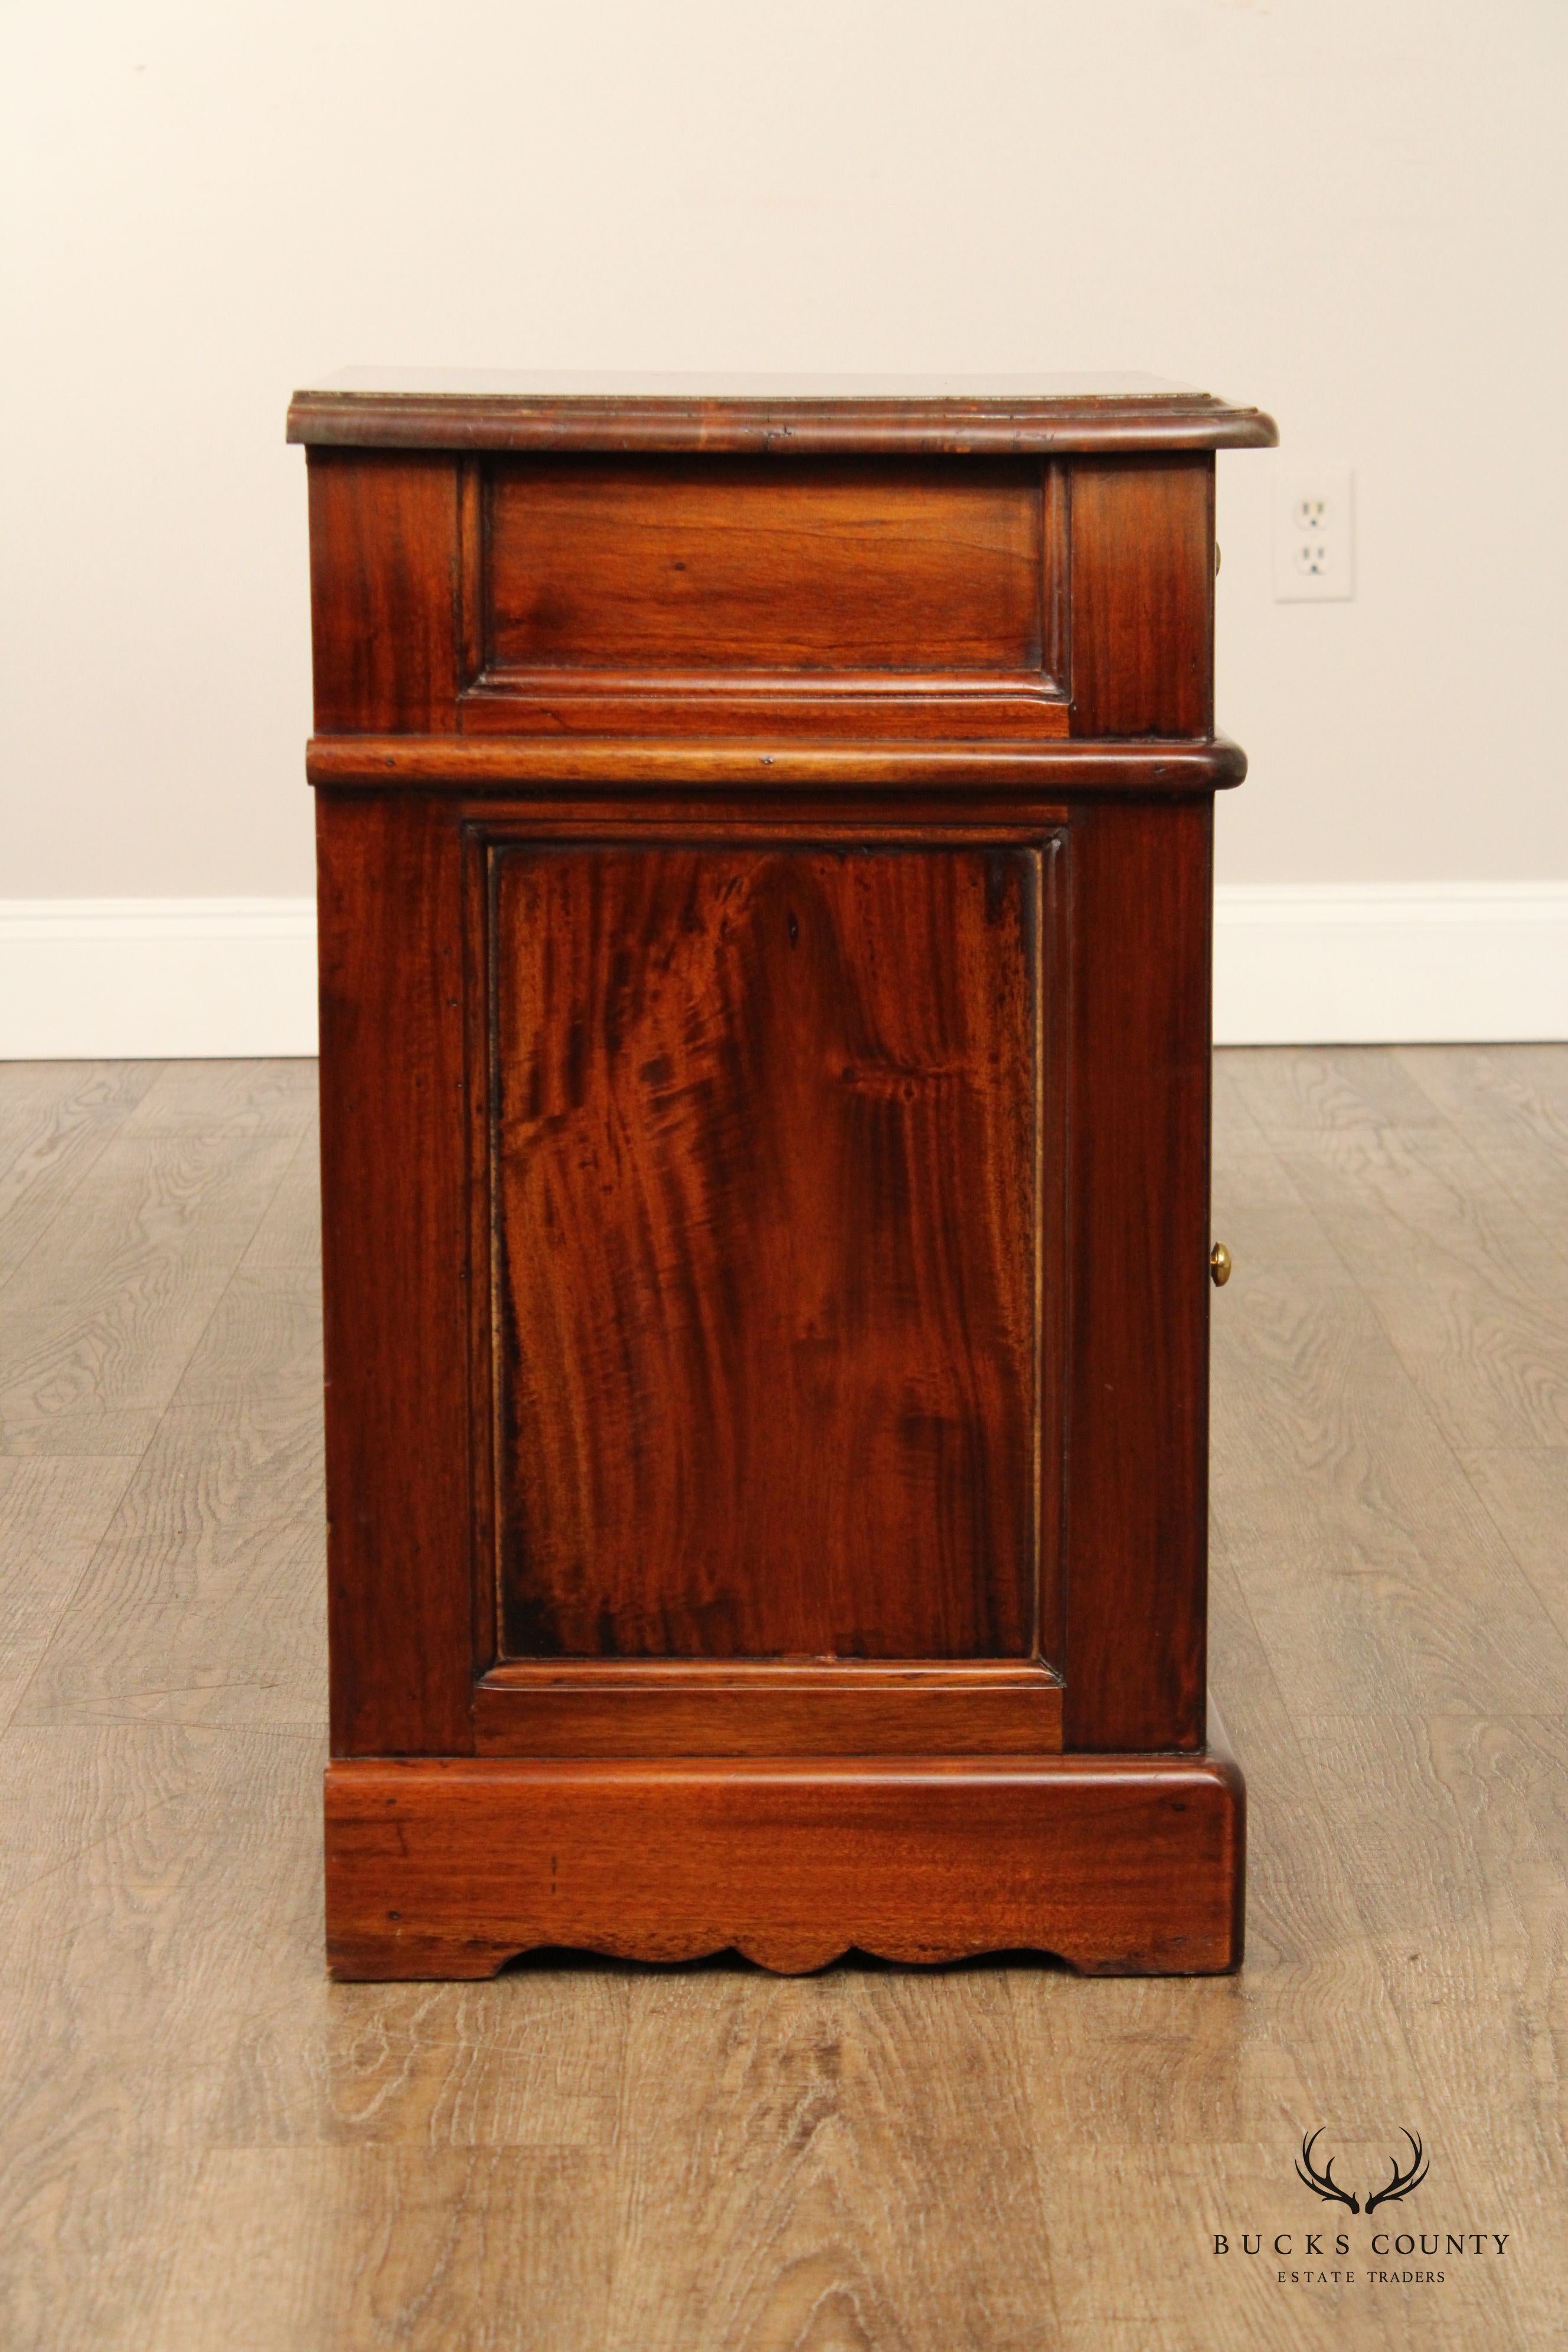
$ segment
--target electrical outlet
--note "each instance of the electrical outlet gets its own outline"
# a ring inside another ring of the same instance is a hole
[[[1353,475],[1346,468],[1295,467],[1281,478],[1276,502],[1274,533],[1274,593],[1276,601],[1335,601],[1351,599],[1354,594]]]

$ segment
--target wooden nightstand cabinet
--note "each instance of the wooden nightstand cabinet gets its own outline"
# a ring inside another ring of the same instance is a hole
[[[913,1961],[1028,1946],[1096,1971],[1218,1971],[1241,1957],[1242,1780],[1205,1733],[1205,1661],[1212,794],[1245,768],[1211,723],[1214,452],[1273,442],[1268,418],[1154,380],[955,383],[344,379],[295,399],[289,436],[309,445],[319,826],[332,1753],[326,1790],[329,1953],[340,1977],[479,1976],[540,1944],[670,1960],[734,1946],[772,1969],[810,1969],[850,1948]]]

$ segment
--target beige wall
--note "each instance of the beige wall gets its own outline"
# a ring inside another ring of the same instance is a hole
[[[732,0],[73,0],[5,12],[8,358],[4,371],[5,835],[0,897],[296,893],[310,887],[309,814],[299,754],[308,722],[302,460],[280,440],[289,387],[346,362],[832,369],[1151,368],[1273,407],[1291,445],[1357,469],[1360,592],[1350,604],[1275,604],[1269,580],[1270,457],[1222,459],[1221,719],[1253,752],[1254,781],[1224,809],[1221,874],[1241,882],[1568,877],[1568,797],[1563,792],[1563,129],[1568,20],[1561,0],[972,0],[964,9],[839,0],[764,8]]]

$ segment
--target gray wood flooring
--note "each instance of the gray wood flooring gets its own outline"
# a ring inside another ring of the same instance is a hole
[[[929,1974],[857,1965],[792,1981],[723,1964],[674,1972],[558,1963],[479,1986],[329,1987],[321,1971],[318,1808],[324,1698],[313,1065],[9,1065],[0,1074],[0,2334],[7,2352],[1231,2352],[1231,2347],[1553,2347],[1566,2340],[1568,2004],[1568,1048],[1227,1052],[1217,1067],[1215,1233],[1233,1248],[1236,1277],[1215,1302],[1213,1683],[1253,1792],[1248,1965],[1237,1980],[1083,1982],[1055,1968],[983,1964]],[[1412,2128],[1431,2155],[1426,2184],[1367,2221],[1318,2203],[1292,2175],[1301,2135],[1321,2125],[1340,2179],[1373,2185]],[[1370,2279],[1360,2249],[1384,2223],[1417,2248]],[[1334,2223],[1355,2233],[1356,2257],[1332,2258]]]

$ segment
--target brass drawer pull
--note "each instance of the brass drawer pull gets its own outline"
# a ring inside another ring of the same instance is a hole
[[[1210,1256],[1210,1269],[1213,1281],[1216,1286],[1223,1286],[1229,1279],[1232,1268],[1231,1254],[1224,1243],[1215,1243]]]

